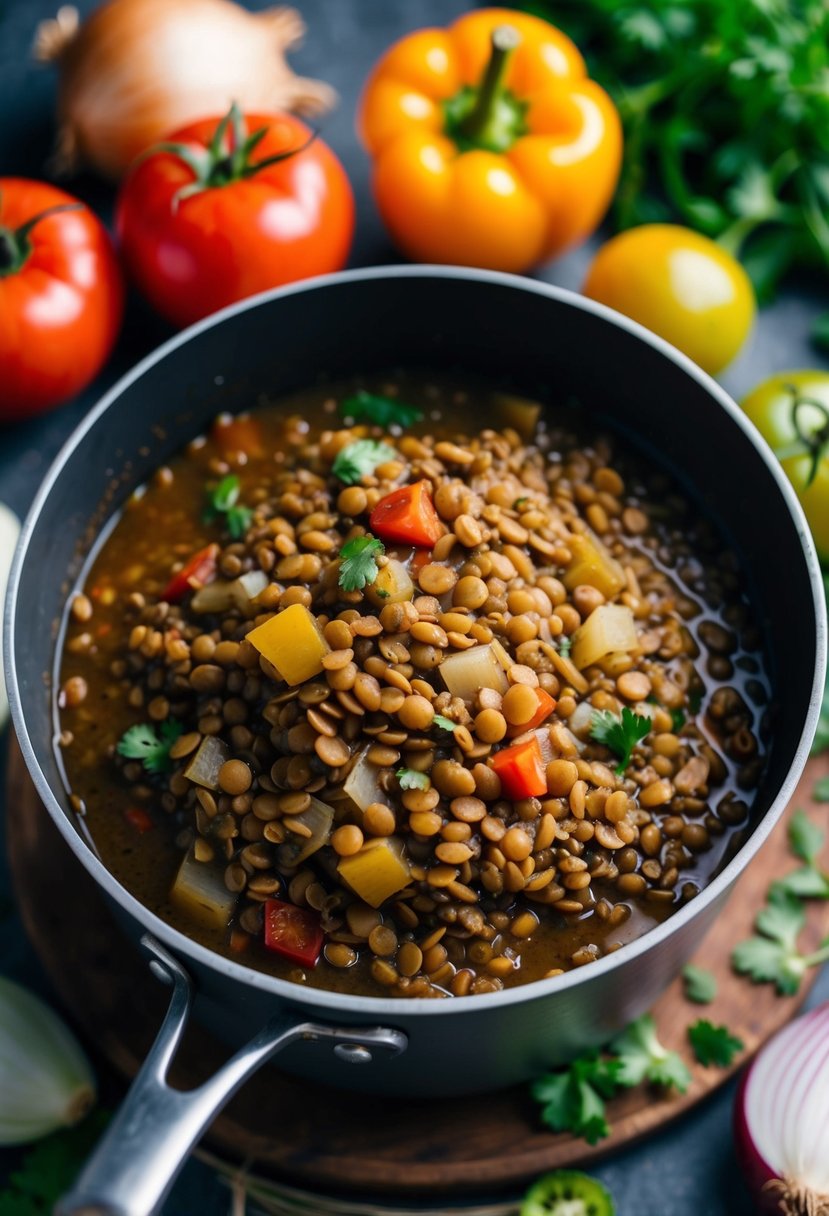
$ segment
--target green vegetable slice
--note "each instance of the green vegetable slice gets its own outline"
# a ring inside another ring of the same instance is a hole
[[[519,1216],[615,1216],[615,1206],[609,1191],[597,1180],[579,1171],[571,1170],[557,1170],[543,1176],[528,1191],[521,1206]]]

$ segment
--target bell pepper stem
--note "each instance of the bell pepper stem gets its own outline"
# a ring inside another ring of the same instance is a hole
[[[84,205],[78,202],[57,204],[35,215],[15,229],[0,226],[0,277],[7,276],[18,272],[26,262],[32,251],[29,237],[34,228],[43,220],[61,212],[82,210]]]
[[[509,24],[498,26],[492,31],[490,57],[479,86],[475,105],[460,125],[459,130],[463,137],[473,143],[483,145],[487,143],[488,128],[495,121],[499,102],[503,94],[505,78],[511,57],[521,40],[519,32]]]

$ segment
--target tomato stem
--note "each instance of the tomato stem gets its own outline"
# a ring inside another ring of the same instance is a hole
[[[496,126],[500,126],[500,106],[504,96],[506,72],[513,54],[521,41],[519,33],[512,25],[500,25],[492,31],[490,57],[479,86],[474,106],[458,126],[459,134],[470,142],[482,146],[488,146],[497,141]]]
[[[62,203],[46,209],[27,220],[16,229],[0,226],[0,278],[19,272],[32,252],[30,235],[34,228],[43,220],[61,212],[82,210],[84,205],[80,203]]]

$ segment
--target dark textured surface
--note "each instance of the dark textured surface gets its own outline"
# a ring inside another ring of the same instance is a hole
[[[340,91],[340,108],[324,122],[324,136],[344,161],[356,192],[359,218],[351,264],[364,265],[395,259],[375,212],[368,189],[369,164],[354,135],[353,116],[360,83],[382,48],[409,29],[422,25],[444,23],[468,7],[457,0],[302,0],[299,5],[310,28],[305,47],[292,59],[297,71],[329,80]],[[733,1092],[730,1087],[686,1119],[638,1147],[610,1159],[594,1169],[616,1197],[619,1216],[751,1216],[752,1207],[739,1180],[731,1146],[730,1117]],[[58,0],[0,0],[0,175],[40,176],[53,137],[54,74],[29,63],[28,51],[38,19],[53,14]],[[24,514],[52,457],[71,430],[106,386],[170,332],[137,302],[132,302],[122,338],[110,365],[88,394],[45,419],[0,431],[0,499]],[[762,315],[750,347],[721,379],[737,396],[771,371],[821,363],[806,341],[809,326],[826,299],[825,284],[801,284],[790,290]],[[189,1164],[165,1209],[167,1216],[217,1216],[230,1210],[230,1194],[203,1166]],[[12,910],[0,851],[0,971],[36,985],[44,984]],[[575,289],[581,282],[590,251],[581,250],[545,269],[542,278]],[[87,176],[69,182],[67,187],[107,214],[112,194]],[[0,1152],[0,1177],[14,1164],[14,1155]],[[0,740],[0,792],[3,787],[5,740]],[[829,977],[823,976],[816,992],[829,997]],[[94,7],[90,0],[79,0],[82,13]]]

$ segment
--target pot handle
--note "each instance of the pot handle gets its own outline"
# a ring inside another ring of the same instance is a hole
[[[57,1203],[54,1216],[152,1216],[165,1199],[190,1150],[210,1122],[243,1083],[264,1062],[295,1040],[332,1040],[337,1057],[356,1064],[370,1062],[374,1050],[397,1055],[407,1048],[406,1034],[388,1027],[347,1027],[315,1022],[299,1022],[288,1013],[276,1015],[209,1080],[187,1093],[167,1086],[166,1076],[187,1023],[193,999],[193,984],[186,970],[151,935],[144,935],[140,943],[153,957],[149,966],[156,977],[173,986],[169,1007],[153,1045],[122,1104],[70,1192]]]

